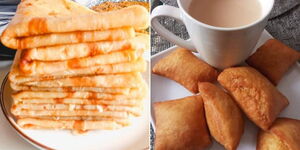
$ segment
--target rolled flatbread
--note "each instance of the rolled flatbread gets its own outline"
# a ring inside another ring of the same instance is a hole
[[[6,46],[15,49],[24,49],[36,47],[49,44],[53,45],[62,44],[58,41],[62,38],[57,38],[57,40],[51,42],[41,43],[39,45],[27,45],[22,39],[26,37],[41,35],[48,35],[52,33],[67,33],[81,31],[100,31],[117,28],[126,27],[132,27],[135,29],[146,29],[149,24],[149,13],[144,7],[136,5],[114,11],[99,13],[93,11],[70,0],[27,0],[21,2],[18,6],[16,14],[3,33],[1,37],[2,43]],[[42,41],[46,41],[52,39],[51,37],[44,37]],[[72,39],[66,43],[72,43]],[[35,42],[40,41],[37,38]]]
[[[114,130],[122,127],[124,126],[120,123],[116,121],[107,120],[99,121],[90,121],[84,120],[86,121],[80,120],[57,120],[43,119],[29,118],[25,118],[23,119],[18,119],[17,124],[21,127],[25,129],[68,129],[78,131],[78,133],[83,133],[88,130],[94,130],[98,129],[103,130]]]
[[[33,81],[22,83],[21,85],[33,86],[40,87],[92,87],[99,87],[110,88],[110,87],[114,88],[118,87],[125,88],[135,88],[140,87],[143,83],[144,81],[140,73],[128,73],[124,74],[114,74],[104,75],[86,76],[72,77],[57,79],[51,80]]]
[[[150,42],[149,41],[149,35],[147,34],[141,34],[133,38],[128,38],[123,40],[111,41],[104,41],[96,42],[82,43],[62,45],[47,47],[34,48],[25,50],[22,53],[22,60],[26,60],[29,61],[33,60],[50,61],[69,60],[68,59],[80,58],[102,54],[105,54],[117,51],[129,49],[145,51],[145,50],[149,49]]]
[[[91,67],[95,66],[111,64],[123,63],[133,61],[135,61],[142,56],[143,52],[144,51],[128,50],[123,50],[125,51],[120,51],[112,53],[106,54],[87,57],[75,59],[60,61],[36,61],[20,60],[19,69],[25,74],[32,74],[35,72],[46,72],[50,70],[52,70],[52,72],[58,72],[67,70],[71,69],[75,69]]]
[[[73,92],[77,91],[88,92],[108,93],[115,94],[127,94],[133,89],[137,89],[135,88],[110,88],[92,87],[38,87],[32,86],[20,85],[10,82],[10,84],[11,88],[15,91],[45,91],[62,92]]]
[[[33,117],[48,116],[91,116],[106,117],[119,118],[123,118],[125,119],[132,115],[130,113],[122,111],[123,112],[114,111],[110,111],[100,112],[96,110],[79,110],[75,111],[63,110],[57,110],[53,111],[49,110],[20,110],[12,109],[11,112],[16,116],[23,116],[21,115]]]
[[[16,103],[32,99],[45,99],[43,98],[52,99],[56,99],[57,101],[58,102],[65,98],[71,98],[90,99],[95,99],[114,100],[121,99],[125,100],[136,99],[140,99],[144,98],[146,94],[145,93],[144,89],[137,89],[139,90],[134,90],[127,94],[113,94],[105,93],[85,92],[79,92],[81,91],[73,92],[51,92],[31,91],[23,91],[12,94],[13,99],[15,103]]]
[[[39,81],[53,79],[51,80],[57,79],[76,76],[92,75],[111,74],[121,73],[138,72],[142,72],[146,71],[147,65],[146,61],[142,58],[139,58],[135,61],[113,64],[101,65],[89,67],[81,68],[70,68],[66,70],[57,71],[57,69],[53,69],[52,67],[48,68],[44,68],[27,73],[23,73],[19,68],[20,57],[21,51],[17,51],[9,76],[9,80],[13,83],[18,84],[31,81]]]
[[[88,42],[110,41],[122,40],[132,38],[136,35],[135,34],[134,29],[131,27],[123,27],[121,28],[111,29],[107,30],[87,31],[78,31],[62,33],[56,33],[37,35],[24,37],[16,39],[17,41],[18,39],[18,50],[30,49],[35,48],[43,48],[45,47],[54,46],[72,44]]]
[[[44,120],[67,121],[83,120],[90,121],[114,121],[124,126],[127,126],[131,124],[131,118],[124,119],[116,118],[108,118],[93,116],[68,116],[64,117],[52,116],[36,117],[32,118],[28,116],[18,116],[17,119],[39,119]]]
[[[117,99],[113,100],[97,99],[91,99],[73,98],[30,98],[26,99],[18,99],[20,100],[15,99],[14,102],[14,103],[31,104],[74,104],[97,105],[103,105],[101,104],[108,105],[116,105],[133,106],[137,106],[142,104],[143,102],[143,98],[139,99]]]
[[[141,115],[143,108],[142,106],[125,106],[105,105],[99,105],[101,104],[95,105],[87,105],[69,104],[16,104],[12,106],[12,111],[20,111],[25,110],[36,111],[34,110],[41,111],[93,111],[104,112],[109,111],[126,112],[130,113],[136,116],[137,116]]]

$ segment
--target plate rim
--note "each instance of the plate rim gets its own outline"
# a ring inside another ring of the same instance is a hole
[[[7,83],[8,79],[9,72],[7,72],[7,73],[2,81],[0,92],[0,105],[4,116],[11,126],[12,127],[13,127],[15,132],[17,132],[19,136],[20,136],[25,140],[36,147],[39,148],[53,150],[55,149],[48,146],[42,144],[31,138],[20,130],[17,126],[17,125],[13,123],[9,117],[9,115],[5,106],[4,101],[4,90]]]
[[[7,111],[9,111],[8,110],[4,103],[4,93],[6,85],[7,83],[8,85],[8,78],[10,71],[8,71],[2,81],[0,89],[0,106],[2,110],[2,112],[5,118],[9,123],[10,125],[19,136],[24,140],[35,147],[39,149],[54,150],[56,149],[51,147],[44,145],[46,144],[42,144],[36,140],[35,140],[29,136],[25,133],[21,131],[15,121],[14,122]],[[145,147],[140,148],[142,149],[140,150],[144,150],[149,149],[150,146],[149,145]],[[149,136],[150,134],[150,125],[149,127]],[[151,106],[151,102],[150,102],[149,106],[150,108]],[[149,121],[151,117],[149,115]],[[149,143],[150,145],[150,141],[149,139]],[[149,99],[150,101],[150,96]],[[149,87],[149,84],[148,85]]]
[[[163,58],[164,57],[166,57],[163,55],[166,55],[174,50],[180,46],[175,45],[175,46],[170,47],[166,49],[151,56],[151,61],[155,60],[157,61]],[[151,112],[151,125],[153,129],[153,132],[155,135],[156,131],[155,118],[155,114]],[[264,30],[260,38],[264,36],[269,39],[273,39],[274,38],[270,33],[265,30]],[[297,61],[294,65],[298,66],[299,68],[300,66],[300,61]],[[152,98],[151,100],[151,103],[152,107],[155,101]],[[247,121],[253,123],[251,120],[247,119]],[[259,40],[257,44],[261,43],[260,42],[260,40]],[[153,72],[151,72],[151,75],[153,75]],[[254,50],[253,53],[255,52]],[[154,63],[153,66],[155,65]],[[151,69],[153,68],[152,66]],[[151,80],[152,82],[152,77]],[[276,88],[279,90],[277,87]],[[165,99],[164,101],[166,101]],[[278,117],[280,117],[279,115]]]
[[[180,47],[176,45],[175,45],[173,46],[172,46],[166,49],[151,56],[150,61],[151,62],[152,62],[152,59],[156,59],[154,58],[161,56],[159,55],[163,55],[167,53],[168,53],[174,49]],[[154,112],[154,108],[151,106],[153,106],[152,97],[150,103],[151,103],[150,116],[150,123],[153,129],[154,133],[156,132],[155,120],[153,115],[151,114],[153,114],[152,111]],[[150,81],[152,82],[151,76],[152,77],[153,72],[151,70],[150,78],[151,80]],[[152,68],[152,65],[155,65],[151,63],[151,64],[150,68],[148,68],[152,70],[153,66]],[[150,84],[152,85],[152,83]],[[152,96],[152,93],[151,94]]]

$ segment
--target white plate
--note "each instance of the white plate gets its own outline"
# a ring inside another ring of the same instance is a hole
[[[145,101],[145,106],[144,112],[142,116],[133,120],[134,123],[130,126],[114,131],[91,131],[84,135],[73,135],[70,131],[56,130],[25,130],[21,128],[16,124],[16,120],[10,112],[10,109],[12,100],[11,96],[12,90],[9,85],[9,81],[7,81],[7,75],[3,80],[0,92],[0,102],[3,113],[5,117],[8,121],[12,128],[25,140],[36,147],[40,149],[76,150],[81,150],[85,149],[90,150],[140,150],[149,149],[150,139],[149,140],[150,127],[149,122],[150,118],[149,113],[150,109],[150,105],[149,96]],[[150,55],[149,51],[145,51],[143,55],[145,60],[149,61]],[[149,86],[149,69],[143,75]],[[7,26],[8,25],[0,26],[0,35]],[[6,67],[6,70],[1,70],[1,75],[5,72],[9,72],[9,67]],[[84,3],[85,0],[77,0],[76,2]]]
[[[289,100],[290,104],[279,116],[292,118],[300,120],[300,91],[299,93],[300,85],[300,68],[299,64],[295,64],[285,75],[278,85],[277,87]],[[155,102],[181,98],[193,95],[182,86],[176,82],[158,75],[152,74],[151,77],[151,99],[152,103]],[[254,124],[247,119],[246,122],[245,131],[239,145],[238,150],[256,150],[256,145],[257,134],[258,128]],[[162,58],[167,55],[178,47],[175,46],[155,55],[151,59],[151,68]],[[264,31],[255,49],[260,46],[266,41],[273,37],[266,31]],[[209,149],[212,150],[218,150],[225,149],[221,145],[214,141],[212,145]],[[154,114],[152,109],[152,124],[155,130],[154,122],[155,122]]]
[[[84,135],[75,135],[70,132],[72,131],[64,130],[28,130],[20,128],[16,123],[16,121],[10,111],[12,100],[11,96],[12,90],[9,85],[9,82],[6,75],[2,83],[1,90],[1,106],[4,114],[10,124],[17,132],[21,137],[38,148],[43,149],[75,150],[81,150],[85,149],[92,150],[100,150],[98,149],[107,150],[138,150],[149,149],[149,120],[150,102],[148,97],[145,101],[145,106],[144,112],[142,116],[135,119],[134,120],[132,125],[118,130],[112,131],[91,131]],[[150,80],[146,72],[143,77],[148,81]]]

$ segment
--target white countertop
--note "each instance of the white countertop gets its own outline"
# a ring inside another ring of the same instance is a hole
[[[6,119],[1,110],[0,113],[0,150],[36,150],[36,148],[22,139],[22,137],[18,135],[16,131],[11,127],[9,123]],[[0,83],[2,84],[3,79],[10,68],[11,61],[0,61]]]

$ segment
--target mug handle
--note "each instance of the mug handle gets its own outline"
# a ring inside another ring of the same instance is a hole
[[[165,16],[171,17],[179,21],[183,22],[181,17],[180,10],[181,9],[172,6],[164,5],[162,6],[158,6],[155,8],[153,10],[151,14],[151,24],[152,28],[162,36],[171,42],[174,43],[179,46],[185,48],[194,52],[197,52],[194,46],[191,41],[187,41],[180,38],[172,33],[160,24],[158,20],[158,17]]]

